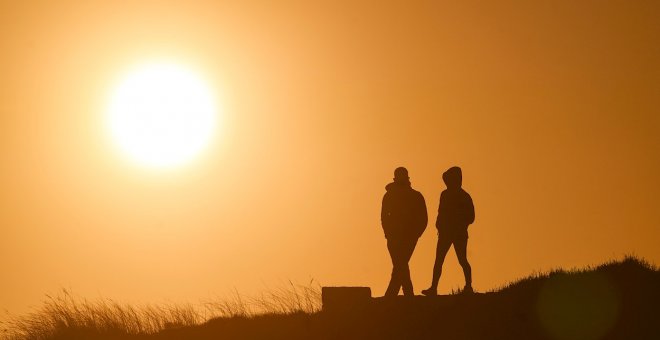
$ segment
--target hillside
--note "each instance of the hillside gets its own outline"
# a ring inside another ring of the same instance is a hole
[[[444,339],[660,339],[660,270],[632,257],[622,261],[609,263],[593,268],[569,271],[555,271],[522,279],[493,292],[432,297],[396,298],[374,298],[364,305],[348,306],[340,312],[325,311],[313,313],[271,314],[249,317],[226,317],[212,319],[199,325],[169,328],[152,334],[135,334],[121,329],[97,330],[58,325],[47,338],[52,339],[149,339],[158,340],[183,339]]]
[[[559,271],[520,280],[494,293],[407,298],[401,297],[395,299],[375,298],[369,305],[340,313],[299,314],[283,316],[272,315],[246,319],[216,319],[198,327],[166,331],[154,335],[154,339],[353,339],[526,339],[660,339],[660,271],[635,259],[627,259],[621,262],[611,263],[591,269],[568,272]]]

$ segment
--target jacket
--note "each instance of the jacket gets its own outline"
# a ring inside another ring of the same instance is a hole
[[[393,182],[386,186],[386,192],[383,198],[381,213],[381,221],[383,230],[387,239],[417,239],[422,235],[427,225],[428,221],[427,211],[425,201],[421,193],[413,189],[409,183]]]

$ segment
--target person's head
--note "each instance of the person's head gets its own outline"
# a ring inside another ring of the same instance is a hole
[[[450,168],[445,172],[443,174],[443,179],[448,189],[454,189],[461,188],[462,184],[462,172],[460,167],[456,166]]]
[[[399,183],[410,183],[407,169],[404,167],[399,167],[395,169],[394,174],[394,182]]]

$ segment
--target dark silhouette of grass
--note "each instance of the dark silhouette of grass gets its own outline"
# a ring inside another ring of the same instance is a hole
[[[74,296],[69,290],[64,289],[56,295],[47,295],[46,300],[38,310],[23,316],[11,317],[6,321],[0,323],[0,338],[21,340],[44,339],[101,339],[132,338],[136,336],[154,334],[161,331],[201,325],[211,319],[230,319],[249,318],[259,315],[288,315],[298,313],[315,313],[321,310],[320,286],[312,280],[307,285],[297,284],[292,282],[254,297],[243,296],[236,291],[228,296],[199,304],[134,306],[107,299],[92,301]]]
[[[635,257],[627,257],[620,261],[612,261],[596,267],[570,270],[555,270],[545,274],[538,273],[511,283],[497,290],[481,294],[456,294],[436,297],[392,298],[376,298],[368,305],[347,306],[340,312],[319,312],[320,297],[318,287],[292,285],[249,299],[236,294],[232,298],[204,306],[201,310],[192,306],[174,306],[137,308],[108,301],[95,303],[73,299],[70,294],[48,300],[42,309],[34,313],[11,321],[6,336],[11,339],[301,339],[572,339],[660,339],[660,272],[657,267]]]

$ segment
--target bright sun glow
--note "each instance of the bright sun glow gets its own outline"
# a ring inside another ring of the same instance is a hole
[[[167,168],[180,165],[191,160],[210,142],[216,125],[216,109],[212,94],[209,88],[196,74],[181,66],[169,63],[154,63],[139,67],[125,77],[112,94],[108,112],[108,125],[112,139],[123,153],[138,164],[153,168]]]

